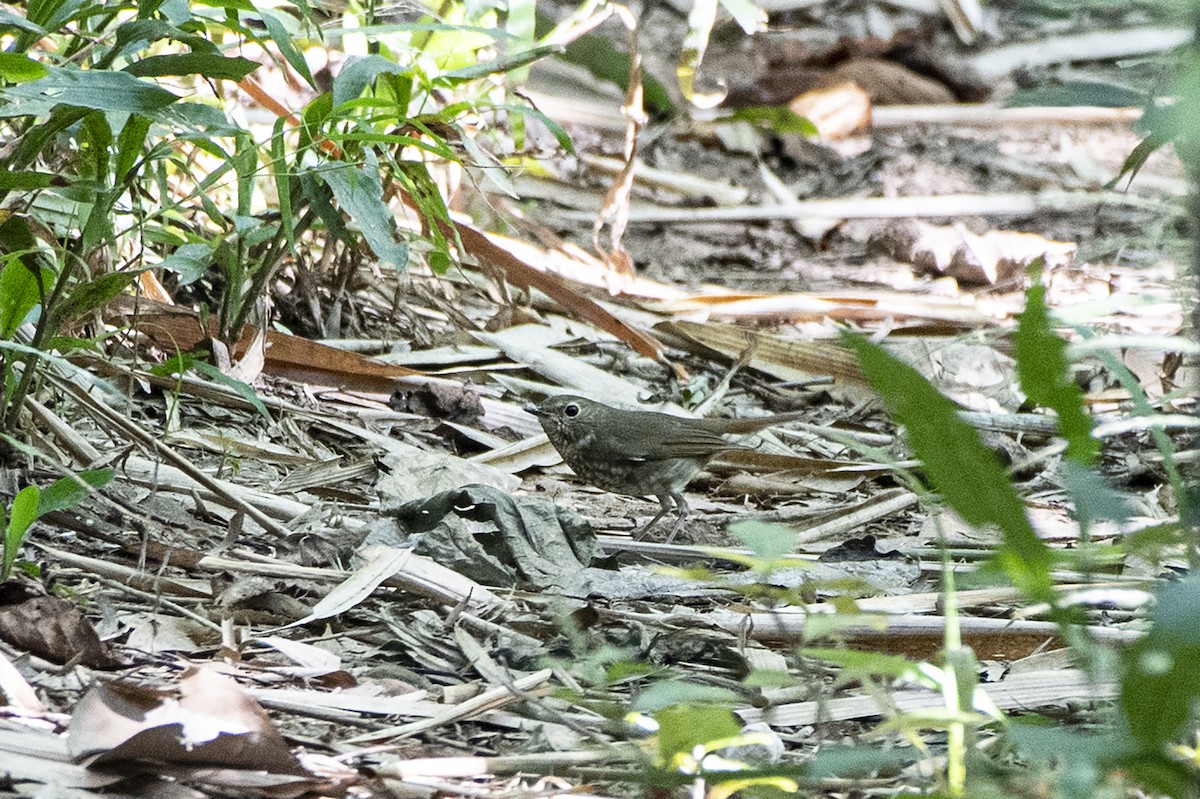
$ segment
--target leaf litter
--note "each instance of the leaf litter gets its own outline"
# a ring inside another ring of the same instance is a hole
[[[878,464],[914,466],[854,363],[833,339],[838,321],[869,326],[960,405],[985,413],[1010,442],[1036,533],[1053,547],[1113,546],[1103,571],[1062,573],[1056,589],[1083,607],[1095,638],[1120,646],[1138,640],[1151,581],[1185,564],[1169,538],[1158,562],[1125,556],[1120,543],[1172,520],[1145,431],[1122,426],[1134,387],[1112,379],[1113,358],[1097,360],[1084,397],[1112,428],[1106,446],[1135,513],[1081,530],[1058,472],[1062,451],[1045,430],[1025,424],[1004,335],[1021,298],[986,259],[980,289],[924,277],[920,260],[874,254],[837,277],[827,266],[847,251],[811,252],[822,288],[803,291],[748,290],[710,264],[697,264],[687,289],[647,275],[614,274],[570,243],[511,242],[459,224],[466,252],[506,277],[506,295],[491,275],[434,276],[416,269],[358,298],[385,320],[393,315],[390,292],[410,281],[406,314],[420,318],[429,343],[395,364],[301,338],[247,330],[244,342],[265,341],[252,371],[261,408],[226,383],[189,376],[167,379],[119,357],[89,364],[103,398],[61,378],[55,389],[70,402],[31,405],[48,441],[84,464],[110,463],[121,477],[70,514],[40,521],[33,539],[47,576],[73,600],[26,596],[0,607],[0,685],[6,697],[0,752],[11,779],[48,786],[156,795],[171,781],[209,795],[390,795],[389,781],[462,791],[478,778],[497,795],[528,787],[534,774],[566,774],[562,790],[585,783],[588,766],[647,762],[605,703],[632,707],[641,668],[726,690],[748,672],[791,672],[786,684],[733,690],[738,721],[804,745],[874,728],[877,719],[941,707],[941,695],[927,687],[876,690],[839,679],[837,669],[800,648],[832,640],[845,650],[933,659],[945,643],[938,542],[966,577],[990,554],[998,538],[946,513],[936,518]],[[688,493],[702,514],[679,545],[632,541],[627,534],[655,510],[652,504],[592,491],[562,470],[525,404],[564,389],[632,407],[650,399],[681,414],[701,396],[738,415],[807,407],[812,419],[739,459],[717,463]],[[999,669],[981,684],[979,706],[1026,712],[1084,705],[1116,694],[1061,657],[1060,630],[1009,588],[957,592],[962,641]],[[1123,291],[1100,293],[1114,331],[1177,335],[1179,307],[1153,276],[1129,271]],[[130,306],[120,298],[106,309],[112,325],[135,331],[151,356],[206,335],[192,314]],[[1183,409],[1185,376],[1167,363],[1174,339],[1121,355],[1138,377]],[[1068,306],[1117,274],[1102,265],[1060,263],[1050,283],[1050,304]],[[785,522],[794,538],[762,568],[764,539],[725,530],[733,522]],[[615,232],[610,260],[650,251],[633,213],[628,239]],[[738,229],[741,258],[762,270],[755,245]],[[1076,240],[1049,223],[1034,244]],[[782,223],[770,223],[770,241],[794,244]],[[637,193],[638,170],[621,168],[627,190]],[[996,214],[1019,216],[1030,209],[1015,200]],[[843,246],[869,237],[844,224]],[[398,338],[380,324],[378,350]],[[967,244],[989,232],[954,231]]]

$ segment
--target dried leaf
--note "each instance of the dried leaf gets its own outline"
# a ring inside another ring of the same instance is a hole
[[[660,361],[664,360],[661,344],[650,336],[622,322],[598,304],[574,291],[556,275],[537,270],[498,245],[481,232],[460,222],[456,227],[465,247],[480,261],[503,271],[510,282],[521,287],[538,289],[581,319],[625,342],[640,354]]]
[[[119,663],[101,641],[92,625],[72,603],[62,598],[45,595],[21,595],[16,583],[10,583],[5,586],[0,604],[0,638],[12,646],[58,664],[77,662],[97,668],[109,668]]]
[[[421,374],[405,367],[385,364],[352,352],[345,351],[296,336],[267,331],[264,372],[306,382],[349,390],[389,392],[397,379]],[[134,329],[168,354],[191,350],[216,333],[216,321],[210,318],[205,326],[196,313],[186,309],[160,305],[144,298],[135,303],[128,297],[118,297],[107,306],[109,314],[118,317],[113,323]],[[240,358],[258,334],[256,328],[248,325],[243,331],[234,354]]]
[[[852,81],[845,82],[809,91],[794,99],[789,105],[790,111],[812,122],[822,139],[835,140],[846,138],[869,128],[871,121],[871,102],[869,94]]]
[[[865,91],[874,105],[936,105],[954,103],[956,99],[953,93],[943,84],[918,74],[896,62],[880,58],[855,58],[837,66],[826,80],[830,83],[848,81]]]
[[[176,691],[154,689],[130,683],[97,683],[81,698],[70,721],[68,745],[75,760],[87,760],[90,766],[133,760],[181,764],[211,764],[287,775],[306,776],[265,712],[230,679],[211,669],[191,669],[184,674]]]
[[[737,358],[752,344],[756,345],[748,365],[786,381],[801,381],[816,376],[831,376],[837,381],[865,386],[866,382],[852,353],[840,345],[824,342],[814,342],[791,339],[721,323],[699,323],[681,320],[661,323],[655,328],[678,336],[729,358]]]
[[[1037,234],[1000,230],[977,235],[960,226],[937,226],[917,220],[907,220],[891,224],[870,240],[871,247],[901,261],[913,264],[921,273],[950,276],[967,285],[993,285],[1011,280],[1020,275],[1038,258],[1044,258],[1051,267],[1068,265],[1074,257],[1077,247],[1075,243],[1049,240]]]

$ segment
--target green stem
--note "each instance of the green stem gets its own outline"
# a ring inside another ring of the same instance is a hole
[[[81,262],[71,251],[67,250],[61,272],[47,300],[42,283],[40,268],[33,272],[38,281],[42,311],[30,344],[32,349],[40,351],[48,337],[56,332],[59,303],[69,282],[74,278],[74,274]],[[30,354],[22,359],[23,367],[21,379],[12,398],[3,422],[3,430],[15,430],[19,414],[23,406],[24,397],[28,395],[41,357],[36,354]]]

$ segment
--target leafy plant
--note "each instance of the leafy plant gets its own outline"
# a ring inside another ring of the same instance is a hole
[[[88,495],[89,490],[103,488],[113,477],[112,469],[86,471],[76,476],[66,476],[54,482],[44,490],[35,485],[27,486],[17,493],[8,509],[0,508],[0,525],[5,530],[0,549],[0,584],[9,581],[15,567],[21,566],[18,555],[34,522],[47,513],[68,509],[76,505]]]
[[[1118,662],[1121,675],[1121,699],[1110,720],[1095,736],[1045,731],[1024,721],[1005,726],[1018,750],[1035,763],[1056,756],[1062,769],[1064,794],[1089,797],[1106,775],[1128,773],[1143,788],[1177,797],[1194,796],[1197,774],[1195,748],[1180,739],[1195,732],[1185,722],[1192,721],[1200,686],[1192,665],[1200,655],[1195,634],[1200,588],[1193,579],[1160,591],[1150,633],[1139,643],[1111,658],[1078,633],[1073,616],[1057,604],[1050,570],[1058,559],[1035,535],[1013,485],[973,429],[960,420],[953,405],[910,368],[878,346],[856,336],[847,336],[847,344],[856,350],[863,371],[907,432],[909,443],[923,464],[925,477],[944,502],[975,526],[990,525],[1003,534],[992,565],[1031,599],[1054,608],[1064,636],[1097,677]],[[1062,476],[1085,536],[1088,524],[1100,518],[1121,518],[1124,505],[1095,469],[1100,449],[1079,390],[1071,380],[1065,344],[1055,333],[1037,272],[1019,319],[1014,350],[1022,387],[1031,400],[1053,411],[1066,446]],[[935,672],[903,662],[894,665],[879,657],[820,652],[814,654],[841,662],[865,661],[866,668],[895,676],[927,680],[955,672],[960,694],[974,684],[973,655],[947,635],[947,668]],[[967,782],[951,777],[951,793],[962,794]],[[1168,471],[1173,474],[1169,443],[1161,442]],[[971,705],[964,699],[957,706],[963,710]],[[934,687],[946,688],[945,682],[936,679]],[[951,672],[950,663],[965,657]]]
[[[324,34],[306,3],[295,3],[296,15],[230,0],[201,4],[117,4],[83,0],[77,3],[34,2],[0,18],[0,30],[13,44],[0,60],[0,132],[9,143],[0,153],[0,298],[0,367],[5,399],[0,429],[13,430],[23,402],[50,354],[67,344],[60,333],[112,299],[148,269],[174,275],[172,283],[211,311],[212,333],[233,352],[247,322],[266,322],[264,299],[281,271],[312,269],[311,253],[333,247],[350,273],[369,250],[380,264],[403,270],[416,252],[438,271],[448,268],[456,252],[453,229],[435,173],[441,164],[487,158],[464,126],[483,115],[535,116],[569,145],[566,134],[524,103],[509,103],[493,78],[558,50],[495,27],[496,8],[448,9],[458,22],[430,19],[408,26],[381,26],[370,8],[336,32],[368,40],[369,55],[349,61],[324,91],[306,63],[303,47]],[[279,117],[267,131],[231,120],[213,88],[230,80]],[[253,74],[273,67],[299,77],[316,95],[297,115],[263,90]],[[419,219],[417,229],[401,230],[395,218],[405,206]],[[226,54],[231,46],[265,53],[260,60]]]
[[[995,555],[995,564],[1033,600],[1056,604],[1050,572],[1053,560],[1050,550],[1037,536],[1016,491],[992,452],[984,445],[977,432],[958,416],[957,408],[914,369],[886,352],[883,348],[857,336],[847,335],[845,341],[858,355],[860,367],[898,422],[905,426],[910,446],[922,462],[926,477],[936,492],[968,523],[980,527],[993,526],[1002,532],[1003,540]]]
[[[3,551],[0,560],[0,583],[7,582],[11,576],[19,551],[25,540],[28,530],[36,519],[40,492],[37,487],[30,485],[18,492],[7,512],[0,508],[0,520],[4,525]]]

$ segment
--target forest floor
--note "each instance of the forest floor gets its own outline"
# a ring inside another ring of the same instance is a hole
[[[838,343],[846,326],[872,335],[959,405],[1012,475],[1039,537],[1057,553],[1104,547],[1105,558],[1056,571],[1057,592],[1075,597],[1094,647],[1115,653],[1142,636],[1155,587],[1188,567],[1183,548],[1130,546],[1135,534],[1179,519],[1163,448],[1132,411],[1143,398],[1167,414],[1191,409],[1195,371],[1170,348],[1194,302],[1184,169],[1169,147],[1151,156],[1135,179],[1107,188],[1140,140],[1137,108],[1001,107],[1018,87],[1152,85],[1147,65],[1059,58],[1000,71],[1005,49],[1023,41],[1035,53],[1077,36],[1132,38],[1148,21],[1081,10],[1063,17],[992,12],[985,44],[963,47],[938,15],[861,3],[783,12],[757,37],[720,27],[701,74],[743,104],[822,86],[850,103],[829,73],[849,63],[873,100],[913,81],[891,70],[901,50],[934,92],[917,106],[873,104],[870,123],[816,139],[719,122],[651,121],[641,133],[624,246],[637,274],[616,272],[592,247],[592,223],[619,166],[626,127],[620,97],[568,68],[534,68],[528,95],[572,134],[577,154],[547,157],[544,172],[510,176],[514,200],[468,168],[452,196],[453,208],[506,233],[492,241],[556,282],[556,300],[501,279],[494,264],[400,273],[345,260],[283,275],[275,305],[280,325],[305,336],[293,348],[275,331],[249,377],[263,405],[218,380],[154,376],[130,350],[84,364],[113,394],[58,388],[71,401],[42,407],[39,445],[118,472],[104,492],[41,519],[27,550],[63,602],[3,616],[9,703],[28,686],[27,724],[0,726],[0,762],[14,774],[0,795],[35,795],[40,789],[129,796],[465,795],[527,796],[575,792],[630,796],[652,772],[659,788],[698,784],[667,743],[744,736],[721,753],[763,767],[811,767],[812,791],[859,795],[943,788],[948,745],[943,666],[949,625],[978,661],[973,673],[998,712],[1086,730],[1118,694],[1118,675],[1090,672],[1045,611],[984,565],[1001,538],[938,508],[895,468],[914,469],[903,435]],[[733,417],[804,409],[807,415],[716,461],[686,491],[693,516],[675,541],[663,543],[667,525],[634,539],[659,503],[594,490],[562,466],[528,406],[562,388],[613,403]],[[1129,513],[1080,533],[1050,418],[1031,409],[1018,385],[1010,337],[1040,256],[1047,301],[1077,363],[1076,380],[1105,441],[1100,470]],[[663,6],[641,35],[649,72],[670,78],[685,17]],[[661,348],[640,353],[579,309],[598,307]],[[142,308],[140,326],[181,332],[186,311]],[[976,775],[980,783],[1035,785],[1041,764],[1018,776]],[[978,752],[1002,734],[977,717]],[[947,607],[945,568],[956,575],[955,607]],[[881,657],[852,664],[828,649]]]

